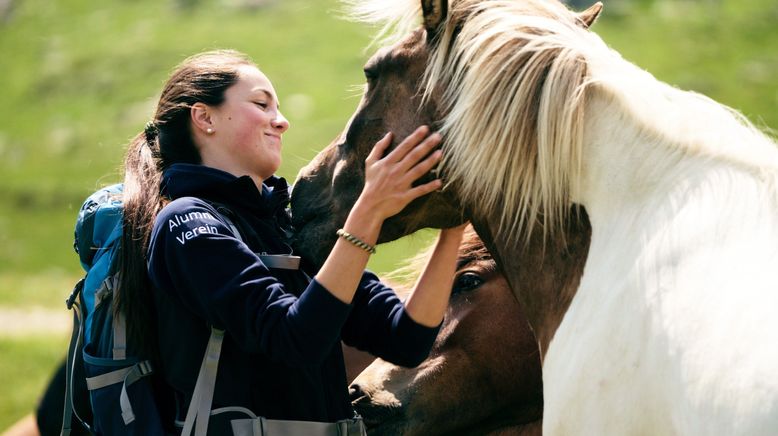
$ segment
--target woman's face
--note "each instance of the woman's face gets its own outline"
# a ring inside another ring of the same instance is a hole
[[[222,155],[218,166],[238,176],[247,175],[265,180],[277,171],[281,163],[282,134],[289,128],[289,123],[280,112],[277,95],[269,79],[255,67],[246,65],[239,68],[239,80],[225,91],[225,102],[212,109],[213,135]]]

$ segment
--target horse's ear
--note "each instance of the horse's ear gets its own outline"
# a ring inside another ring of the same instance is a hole
[[[446,17],[448,8],[448,0],[421,0],[423,15],[424,26],[426,30],[428,41],[430,41],[435,38],[441,29]]]
[[[578,18],[584,27],[588,29],[595,21],[597,19],[603,8],[602,2],[598,2],[593,5],[584,11],[578,14]]]

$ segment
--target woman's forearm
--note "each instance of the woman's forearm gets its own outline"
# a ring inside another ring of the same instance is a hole
[[[454,229],[442,230],[434,250],[422,274],[419,278],[412,292],[406,301],[406,309],[410,317],[419,324],[430,327],[434,327],[440,324],[447,308],[456,269],[457,251],[462,239],[462,226]]]
[[[333,249],[316,276],[318,281],[337,298],[345,303],[350,304],[370,256],[368,252],[339,236]],[[375,245],[379,234],[382,221],[367,211],[363,212],[362,206],[358,202],[349,215],[343,229],[368,244]]]

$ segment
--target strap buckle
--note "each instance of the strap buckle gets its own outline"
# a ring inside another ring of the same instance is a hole
[[[78,298],[78,295],[82,292],[85,280],[85,278],[83,278],[78,281],[74,287],[73,291],[71,293],[65,301],[67,307],[70,311]]]
[[[363,421],[361,416],[357,415],[350,419],[346,419],[336,422],[337,426],[338,432],[340,436],[366,436],[366,429]]]

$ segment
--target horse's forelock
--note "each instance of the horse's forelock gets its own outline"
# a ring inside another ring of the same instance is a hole
[[[419,25],[421,21],[421,11],[420,0],[343,0],[346,10],[346,17],[351,20],[381,27],[374,39],[374,44],[389,45],[395,43]]]

